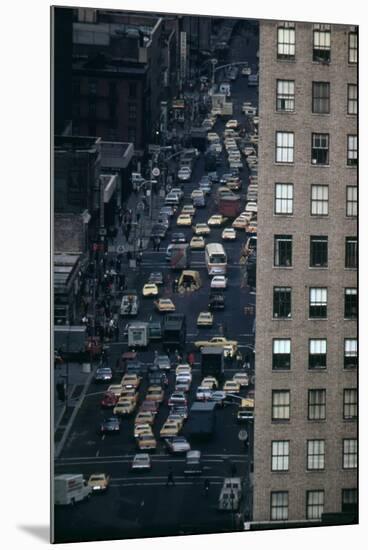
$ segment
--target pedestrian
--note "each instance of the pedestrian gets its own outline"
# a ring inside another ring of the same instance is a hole
[[[206,478],[204,481],[204,485],[205,495],[207,498],[209,491],[210,483],[209,479]]]
[[[174,486],[175,486],[175,483],[173,473],[172,467],[170,465],[168,472],[167,480],[166,485],[167,487],[170,484]]]

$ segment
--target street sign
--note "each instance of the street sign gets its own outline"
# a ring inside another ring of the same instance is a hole
[[[160,175],[160,169],[158,167],[154,167],[152,170],[152,176],[157,177]]]
[[[248,437],[247,431],[242,429],[242,430],[239,431],[238,435],[238,439],[241,441],[245,441],[249,438]]]

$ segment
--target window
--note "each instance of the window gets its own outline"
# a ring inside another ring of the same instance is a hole
[[[308,420],[326,420],[326,389],[312,389],[308,391]]]
[[[310,267],[316,267],[323,268],[328,266],[328,236],[310,236]]]
[[[343,404],[343,418],[351,420],[357,418],[357,391],[356,387],[351,389],[344,389]]]
[[[328,216],[329,196],[329,187],[326,185],[311,185],[311,215],[316,215],[321,216],[323,215]]]
[[[327,339],[311,339],[309,342],[309,369],[317,369],[326,368],[327,362]]]
[[[357,439],[343,439],[343,469],[353,469],[357,468]]]
[[[280,491],[278,492],[271,492],[271,520],[288,520],[288,491]]]
[[[89,117],[94,118],[96,118],[96,103],[95,98],[91,98],[88,103],[89,113]]]
[[[329,165],[329,134],[322,134],[312,133],[312,164],[323,165]]]
[[[290,390],[272,390],[272,420],[290,420]]]
[[[136,103],[129,103],[128,106],[128,117],[129,121],[135,121],[137,117],[137,107]]]
[[[276,162],[285,163],[294,163],[294,132],[276,132]]]
[[[330,82],[312,82],[312,113],[327,114],[330,112]]]
[[[357,239],[356,237],[346,237],[345,240],[345,267],[348,268],[357,268],[357,258],[358,254]]]
[[[136,128],[132,126],[128,126],[128,141],[131,142],[135,143],[136,139]]]
[[[295,29],[293,23],[285,23],[277,28],[277,59],[295,59]]]
[[[325,440],[307,440],[307,470],[324,470],[325,448]]]
[[[277,96],[276,109],[277,111],[290,112],[294,111],[295,105],[295,85],[294,81],[290,80],[277,80]]]
[[[313,61],[329,63],[331,59],[331,34],[329,29],[321,29],[313,31]]]
[[[274,235],[274,265],[277,267],[288,267],[292,266],[292,235]]]
[[[357,215],[357,186],[347,186],[346,191],[346,216],[351,217],[356,217]]]
[[[344,513],[349,513],[356,512],[357,510],[357,491],[356,487],[351,489],[343,489],[342,492],[342,507],[341,511]]]
[[[345,295],[344,314],[344,318],[347,319],[356,319],[357,317],[357,289],[355,288],[345,288]]]
[[[287,287],[274,287],[273,298],[273,318],[291,318],[291,288]]]
[[[80,90],[80,81],[75,79],[74,81],[74,78],[72,83],[73,93],[73,99],[78,100],[79,102]]]
[[[357,135],[348,135],[347,138],[347,165],[350,166],[357,166],[358,162],[358,146]]]
[[[357,85],[355,84],[348,84],[348,114],[352,114],[356,115],[357,114],[358,106],[358,92]]]
[[[349,33],[349,41],[348,62],[350,63],[357,63],[358,59],[358,39],[357,34],[356,32],[353,32]]]
[[[96,95],[97,91],[97,81],[92,79],[89,79],[88,82],[88,93],[91,95]]]
[[[350,338],[351,339],[345,339],[344,344],[344,368],[355,368],[357,367],[358,359],[357,354],[358,350],[357,345],[357,340],[355,337],[354,339]]]
[[[114,101],[116,100],[117,92],[117,82],[111,81],[113,82],[109,82],[109,93],[110,99]]]
[[[291,339],[273,339],[273,345],[272,368],[275,370],[286,370],[290,369],[291,357]]]
[[[276,183],[275,188],[275,214],[293,214],[293,184],[288,184]]]
[[[307,519],[316,520],[320,519],[323,513],[324,505],[324,490],[318,490],[316,491],[307,491],[306,503],[307,503],[306,509],[306,513]]]
[[[309,318],[313,319],[320,318],[327,318],[327,288],[309,288]]]
[[[137,84],[135,83],[129,83],[129,97],[133,98],[137,97]]]
[[[271,471],[288,471],[289,467],[289,441],[272,441],[272,460]]]

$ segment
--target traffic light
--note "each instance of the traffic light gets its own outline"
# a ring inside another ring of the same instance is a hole
[[[58,397],[59,400],[64,402],[66,397],[65,392],[65,386],[63,382],[60,382],[56,384],[56,389]]]

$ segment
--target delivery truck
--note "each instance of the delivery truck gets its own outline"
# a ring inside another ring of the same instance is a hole
[[[163,326],[163,334],[162,338],[164,349],[180,349],[185,347],[186,341],[186,318],[184,314],[176,313],[167,313],[164,319]]]
[[[223,378],[224,370],[224,353],[222,347],[203,347],[201,350],[201,374],[202,378],[209,376],[213,376],[219,381]]]
[[[206,401],[204,402],[194,402],[190,409],[190,413],[185,428],[185,432],[190,438],[201,439],[208,439],[213,435],[215,428],[216,414],[215,410],[216,404],[215,402]]]
[[[61,474],[54,477],[54,501],[55,505],[73,505],[78,502],[90,497],[92,489],[87,483],[82,474]]]
[[[241,211],[241,197],[234,194],[232,197],[230,194],[228,195],[219,196],[218,203],[218,212],[224,216],[230,218],[234,218],[238,216]]]

